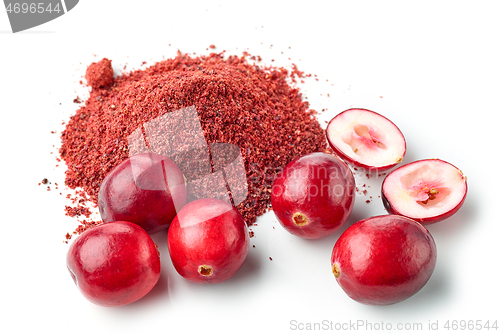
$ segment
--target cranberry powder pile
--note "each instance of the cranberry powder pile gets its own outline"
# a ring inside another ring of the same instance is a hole
[[[236,206],[249,225],[269,208],[272,183],[278,172],[292,159],[313,152],[326,150],[326,144],[324,132],[307,102],[303,101],[299,89],[293,86],[296,77],[303,74],[295,70],[290,72],[283,68],[261,66],[251,62],[256,59],[245,53],[242,57],[234,56],[225,57],[221,54],[193,57],[179,52],[176,57],[159,62],[148,68],[123,74],[110,81],[92,77],[94,84],[85,105],[78,109],[66,125],[62,135],[61,158],[67,163],[66,184],[71,189],[82,188],[88,196],[89,201],[96,203],[100,185],[107,173],[131,154],[129,150],[130,136],[144,124],[162,115],[184,108],[195,107],[207,143],[229,143],[239,147],[245,168],[248,187],[247,197]],[[82,231],[97,222],[82,221],[78,231]],[[108,73],[103,69],[96,69],[93,64],[91,76],[101,72]],[[111,66],[111,62],[100,62],[105,66]]]

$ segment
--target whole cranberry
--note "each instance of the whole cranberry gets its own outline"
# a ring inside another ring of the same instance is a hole
[[[101,224],[82,233],[70,246],[67,256],[67,267],[77,287],[86,298],[93,303],[103,306],[120,306],[131,303],[145,296],[156,284],[160,276],[160,258],[155,244],[149,235],[141,227],[129,222],[119,221]]]
[[[186,188],[183,174],[174,162],[168,158],[154,153],[140,153],[125,160],[117,166],[106,176],[101,185],[98,196],[98,206],[103,222],[107,222],[120,220],[132,222],[142,227],[151,234],[167,229],[177,212],[186,202]]]
[[[185,278],[196,283],[220,283],[234,276],[244,262],[249,250],[249,235],[248,228],[241,214],[230,204],[221,200],[210,198],[194,200],[182,208],[171,224],[167,237],[170,256],[173,264],[178,273]]]
[[[340,158],[326,153],[312,153],[293,160],[281,172],[273,184],[271,196],[272,208],[280,224],[289,232],[297,236],[310,239],[315,239],[327,236],[338,230],[347,220],[353,209],[355,196],[355,182],[354,177],[350,169]]]
[[[333,274],[339,284],[349,297],[361,303],[373,305],[384,305],[393,304],[405,300],[419,291],[429,280],[436,264],[436,245],[431,235],[425,227],[413,220],[402,216],[394,215],[384,215],[361,220],[348,228],[337,241],[333,249],[331,260]]]

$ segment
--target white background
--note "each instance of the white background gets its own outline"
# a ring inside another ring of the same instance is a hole
[[[497,303],[499,295],[499,245],[500,221],[498,217],[498,121],[500,88],[499,7],[495,1],[348,1],[273,2],[201,1],[110,1],[84,0],[63,17],[21,33],[11,34],[6,12],[0,9],[1,200],[1,303],[3,307],[0,324],[1,333],[179,333],[190,332],[217,333],[294,332],[291,321],[302,323],[334,322],[341,325],[359,321],[370,322],[377,332],[397,332],[397,324],[421,324],[425,333],[430,323],[438,322],[441,331],[447,320],[500,321]],[[76,220],[65,216],[64,164],[55,168],[61,125],[79,108],[72,99],[87,96],[89,89],[79,84],[89,63],[108,56],[117,70],[139,68],[144,60],[149,64],[174,56],[177,50],[204,55],[211,44],[217,45],[214,51],[240,55],[244,50],[263,57],[262,64],[285,66],[296,63],[301,71],[317,75],[318,81],[311,78],[300,88],[315,110],[329,109],[320,115],[321,123],[349,107],[364,107],[381,113],[397,124],[406,137],[408,150],[403,163],[425,158],[441,158],[459,167],[468,178],[469,192],[463,208],[450,219],[428,227],[438,247],[438,261],[432,278],[418,294],[399,304],[382,307],[365,306],[348,298],[335,281],[329,264],[332,247],[342,231],[359,219],[385,213],[379,196],[381,180],[356,175],[358,184],[366,183],[373,202],[366,204],[366,196],[359,194],[351,217],[344,229],[325,239],[310,242],[288,235],[270,212],[258,220],[248,259],[235,278],[214,286],[190,284],[175,272],[169,259],[164,234],[153,236],[161,251],[162,276],[157,286],[142,300],[121,308],[101,308],[90,303],[79,293],[66,269],[64,235],[76,228]],[[51,180],[53,192],[37,184],[44,178]],[[54,182],[58,182],[60,190],[54,191]]]

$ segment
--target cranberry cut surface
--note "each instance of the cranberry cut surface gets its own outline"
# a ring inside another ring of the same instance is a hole
[[[116,222],[105,223],[85,231],[71,245],[67,254],[67,267],[75,283],[82,294],[90,301],[95,304],[108,307],[125,305],[134,302],[146,295],[156,284],[160,276],[160,258],[155,244],[146,231],[137,225],[129,222],[120,221]]]
[[[230,204],[218,199],[206,198],[208,199],[199,199],[189,203],[183,207],[174,219],[169,229],[167,237],[170,256],[176,271],[187,280],[198,283],[219,283],[227,280],[234,276],[243,264],[248,254],[250,241],[248,227],[240,213]]]
[[[331,259],[332,271],[338,283],[348,296],[361,303],[372,305],[387,305],[400,302],[414,295],[425,285],[431,276],[436,263],[436,245],[430,233],[422,225],[415,221],[405,217],[394,215],[387,215],[369,218],[355,223],[342,234],[334,246]]]
[[[163,156],[153,153],[140,153],[125,160],[117,166],[106,176],[101,185],[98,197],[98,205],[101,217],[104,222],[120,220],[128,221],[139,225],[151,234],[167,229],[176,214],[186,204],[186,188],[183,174],[173,161]]]
[[[347,165],[338,157],[324,153],[312,153],[296,159],[289,163],[278,176],[273,185],[271,196],[272,208],[280,224],[289,232],[297,236],[310,239],[315,239],[327,236],[338,230],[347,220],[353,209],[355,196],[355,182],[353,174]]]
[[[389,213],[403,215],[424,224],[436,223],[445,219],[457,212],[464,202],[467,194],[467,179],[459,169],[447,162],[437,159],[426,159],[413,162],[398,168],[387,175],[382,184],[382,199],[385,207]]]
[[[355,108],[346,110],[334,117],[327,126],[326,133],[327,140],[332,148],[337,154],[348,162],[358,167],[364,168],[369,171],[380,171],[389,169],[401,162],[406,152],[406,142],[403,135],[397,126],[385,117],[375,112],[365,109],[359,109]]]

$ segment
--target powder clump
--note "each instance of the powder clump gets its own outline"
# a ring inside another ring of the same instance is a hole
[[[114,80],[114,74],[110,59],[104,58],[101,61],[93,63],[88,67],[85,76],[86,82],[87,80],[88,85],[95,89],[108,86],[112,84]],[[74,103],[79,103],[78,101]]]

